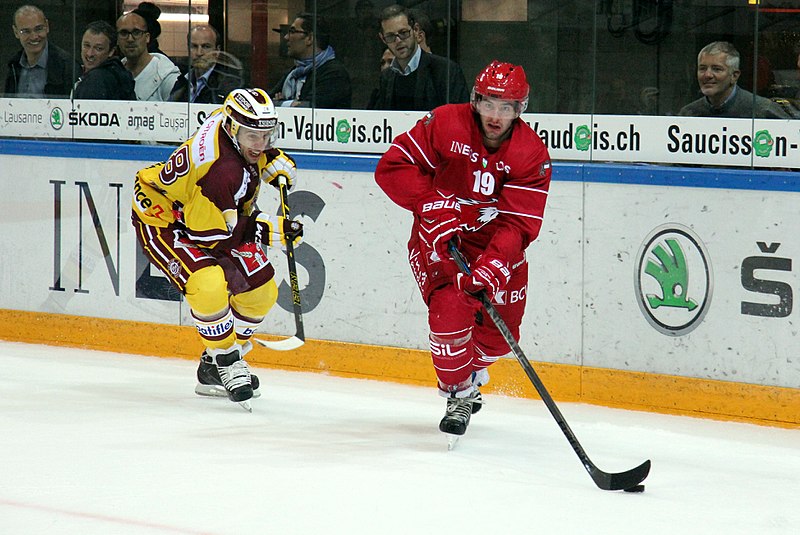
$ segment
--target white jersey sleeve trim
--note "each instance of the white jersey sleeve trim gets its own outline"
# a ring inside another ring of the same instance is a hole
[[[502,187],[506,188],[515,189],[545,194],[543,195],[548,195],[548,191],[536,188],[514,185],[510,184],[506,184]]]
[[[413,158],[402,146],[392,143],[391,146],[396,148],[400,150],[410,161],[412,164],[416,165],[416,163]]]
[[[436,165],[432,164],[430,160],[426,155],[417,142],[410,133],[406,133],[406,134],[412,142],[431,169],[436,169]]]
[[[192,240],[202,242],[212,242],[221,241],[231,237],[231,234],[227,234],[223,233],[214,235],[199,236],[192,233],[191,231],[187,230],[186,233]]]
[[[503,210],[498,210],[498,213],[506,214],[511,215],[535,219],[543,221],[543,217],[531,214],[515,212]]]

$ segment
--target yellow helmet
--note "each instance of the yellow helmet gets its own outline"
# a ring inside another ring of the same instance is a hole
[[[251,88],[249,89],[235,89],[229,93],[223,104],[222,111],[224,118],[225,129],[238,149],[237,135],[239,128],[243,127],[259,131],[271,131],[270,148],[273,144],[276,137],[278,122],[278,118],[274,104],[268,94],[260,88]]]

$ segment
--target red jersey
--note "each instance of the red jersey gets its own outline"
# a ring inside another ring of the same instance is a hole
[[[404,208],[413,211],[419,199],[434,188],[446,195],[453,194],[458,199],[462,214],[462,240],[465,246],[488,252],[511,263],[517,262],[528,245],[538,236],[542,222],[551,176],[551,164],[548,152],[539,136],[521,119],[514,122],[511,135],[496,150],[484,147],[482,133],[469,103],[445,105],[435,109],[418,122],[411,130],[396,137],[377,165],[375,176],[377,183],[393,201]],[[416,235],[417,218],[411,239]]]

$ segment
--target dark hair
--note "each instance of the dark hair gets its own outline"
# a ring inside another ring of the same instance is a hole
[[[381,23],[384,21],[397,16],[406,16],[409,26],[413,29],[416,20],[411,10],[399,4],[393,4],[383,9],[380,14],[379,19],[379,31],[382,31]]]
[[[430,40],[434,31],[433,25],[430,19],[421,9],[416,8],[412,8],[408,10],[411,15],[414,22],[419,25],[420,29],[426,34],[426,39]]]
[[[90,31],[91,33],[104,35],[110,40],[110,48],[113,49],[117,42],[117,32],[115,28],[105,20],[96,20],[86,25],[85,32]]]
[[[161,28],[160,24],[157,20],[161,13],[161,9],[152,2],[142,2],[131,12],[140,16],[145,20],[148,32],[150,35],[151,42],[158,38],[161,33]]]
[[[330,32],[327,22],[323,17],[319,16],[316,17],[316,33],[314,30],[314,22],[315,18],[313,14],[308,12],[301,12],[296,15],[295,18],[299,18],[303,21],[301,26],[304,31],[315,35],[316,47],[322,50],[326,49],[330,44]]]
[[[428,15],[418,8],[410,8],[409,12],[413,18],[414,23],[418,25],[420,30],[424,33],[426,44],[430,49],[434,35],[434,27]],[[412,27],[413,29],[413,22]]]

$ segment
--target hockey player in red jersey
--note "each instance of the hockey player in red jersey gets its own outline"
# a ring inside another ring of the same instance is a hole
[[[411,269],[428,308],[430,350],[441,396],[447,398],[446,412],[438,428],[449,435],[464,435],[471,415],[479,410],[483,401],[479,389],[490,378],[486,367],[509,353],[509,347],[493,323],[481,314],[481,304],[473,295],[485,289],[517,340],[526,302],[528,271],[525,250],[540,232],[550,182],[551,166],[548,151],[537,134],[520,117],[528,104],[529,86],[522,66],[494,61],[477,76],[469,104],[448,104],[434,109],[407,132],[397,136],[378,164],[374,175],[379,186],[397,204],[415,214],[408,250]],[[472,268],[470,276],[460,274],[448,251],[448,242],[455,239]]]
[[[266,246],[280,247],[302,235],[301,223],[257,211],[256,203],[261,181],[277,186],[281,180],[290,187],[295,183],[296,169],[293,159],[273,146],[278,125],[277,113],[269,96],[262,89],[235,89],[226,98],[222,107],[207,118],[195,134],[173,152],[167,161],[140,170],[135,177],[132,219],[138,240],[150,262],[163,273],[185,297],[205,349],[197,372],[198,384],[195,391],[201,395],[223,395],[250,410],[249,399],[260,393],[258,377],[251,374],[243,357],[252,348],[251,337],[277,299],[277,286],[274,280],[274,269],[266,253]]]

